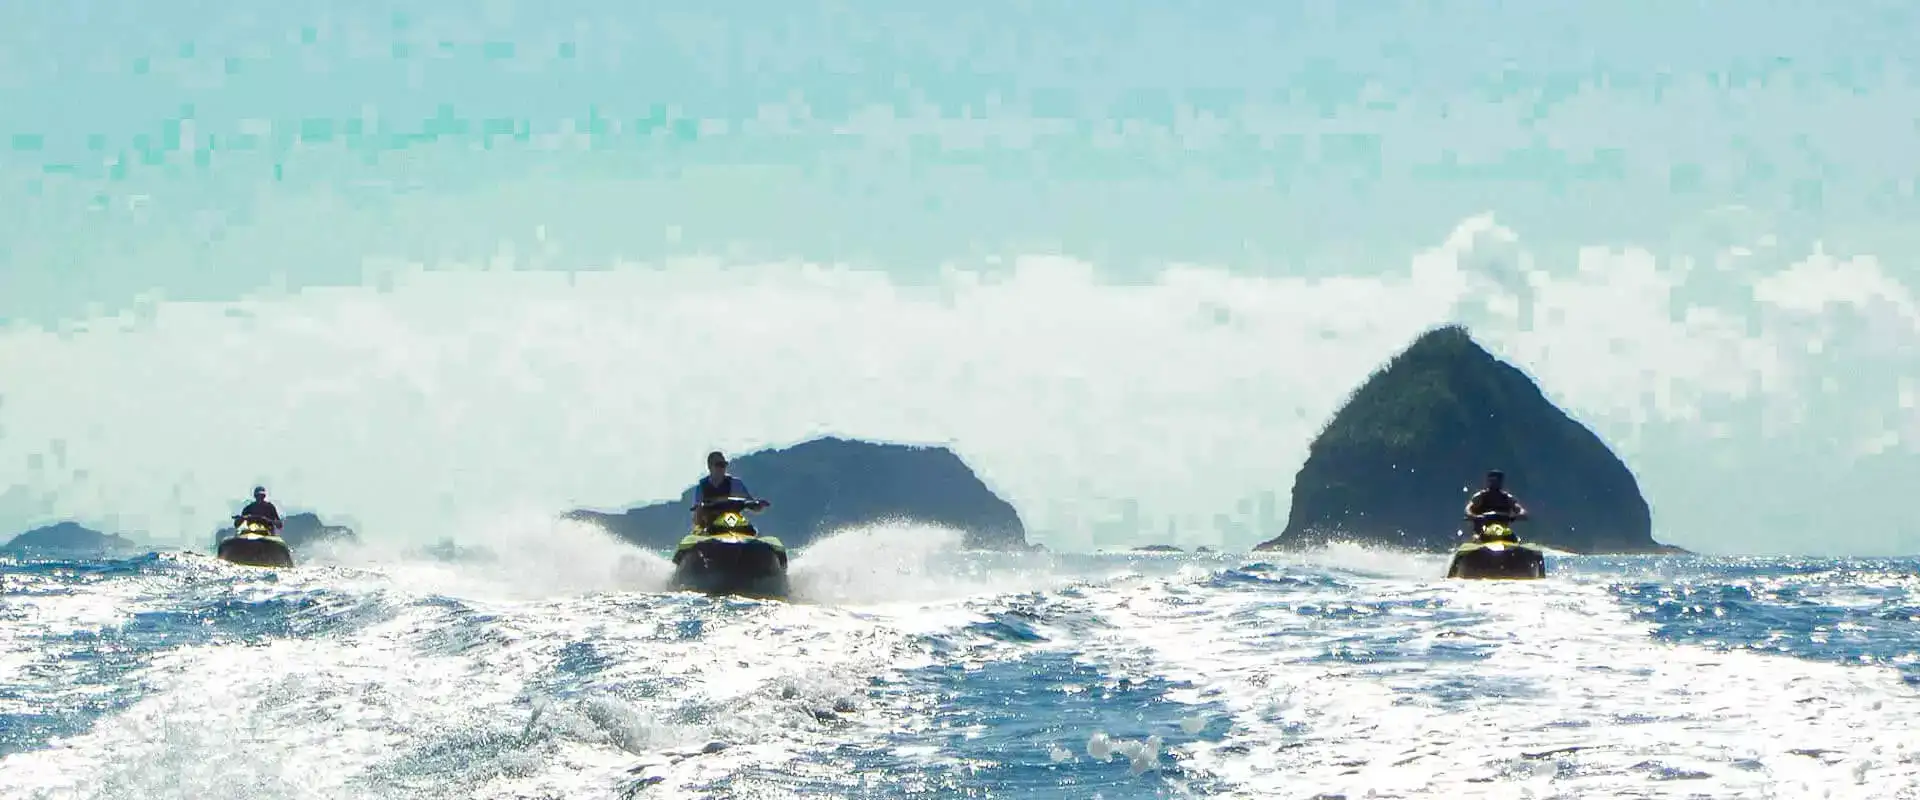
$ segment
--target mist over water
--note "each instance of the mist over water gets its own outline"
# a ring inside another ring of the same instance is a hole
[[[1598,431],[1639,475],[1664,540],[1706,551],[1900,553],[1910,538],[1901,507],[1867,492],[1906,474],[1904,352],[1886,347],[1887,323],[1862,324],[1862,311],[1810,311],[1810,302],[1844,281],[1872,278],[1887,292],[1905,291],[1871,263],[1812,257],[1777,271],[1662,265],[1653,255],[1586,253],[1571,272],[1545,266],[1493,220],[1474,219],[1395,277],[1329,280],[1242,276],[1207,268],[1172,268],[1152,285],[1106,283],[1084,262],[1029,258],[1002,280],[957,273],[936,287],[906,287],[878,272],[803,266],[668,266],[574,273],[414,270],[380,288],[317,290],[223,304],[159,304],[150,319],[102,319],[60,334],[17,326],[0,344],[10,374],[64,377],[9,388],[5,401],[13,519],[122,519],[121,528],[197,542],[239,487],[266,482],[285,503],[353,518],[385,538],[421,543],[500,514],[633,504],[671,497],[693,480],[685,466],[709,448],[745,451],[826,434],[950,445],[1023,514],[1039,542],[1078,549],[1155,542],[1169,525],[1194,544],[1244,548],[1276,532],[1307,444],[1356,384],[1427,325],[1466,319],[1482,341],[1538,378],[1548,396]],[[1681,284],[1745,288],[1754,300],[1679,304],[1673,297]],[[1800,536],[1807,491],[1833,497],[1822,538]],[[1272,493],[1279,518],[1259,517],[1260,498]],[[1909,302],[1898,297],[1857,306],[1865,311]],[[1132,501],[1134,528],[1112,528]]]

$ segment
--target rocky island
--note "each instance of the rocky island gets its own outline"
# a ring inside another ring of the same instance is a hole
[[[1486,352],[1461,326],[1443,326],[1424,333],[1359,387],[1314,441],[1294,483],[1288,523],[1280,536],[1256,546],[1256,550],[1297,549],[1339,541],[1385,544],[1419,550],[1446,550],[1458,543],[1461,511],[1490,468],[1506,471],[1506,486],[1527,508],[1531,517],[1516,527],[1523,539],[1564,551],[1592,554],[1685,553],[1652,540],[1650,509],[1629,469],[1594,433],[1550,402],[1526,374]]]
[[[133,540],[120,535],[103,533],[70,521],[66,521],[28,531],[12,538],[0,551],[27,553],[54,553],[98,556],[133,553],[146,549]]]
[[[733,458],[728,471],[748,484],[752,492],[773,502],[767,510],[753,514],[755,526],[797,548],[832,530],[895,519],[949,527],[963,532],[964,546],[975,549],[1027,549],[1024,527],[1012,505],[996,495],[948,448],[888,444],[824,437],[782,449],[755,452]],[[594,523],[627,541],[643,547],[669,549],[689,531],[694,484],[705,473],[691,472],[678,500],[612,513],[582,509],[566,513],[566,518]]]
[[[357,542],[357,533],[349,527],[323,524],[316,513],[296,513],[283,518],[284,525],[281,535],[290,548],[296,549],[315,544],[330,542]]]
[[[357,533],[349,527],[323,524],[318,515],[310,512],[302,512],[283,517],[283,527],[279,534],[290,549],[297,551],[303,547],[326,542],[357,542]],[[217,550],[218,543],[234,535],[234,528],[230,525],[215,530],[214,545]]]

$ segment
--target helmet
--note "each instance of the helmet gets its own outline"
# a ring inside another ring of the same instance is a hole
[[[265,488],[261,486],[257,486],[253,488],[252,494],[257,499],[264,498],[267,493]]]

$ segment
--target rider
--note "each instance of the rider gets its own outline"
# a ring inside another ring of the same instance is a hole
[[[1514,519],[1524,519],[1527,515],[1525,508],[1512,494],[1504,490],[1504,473],[1500,470],[1489,470],[1486,475],[1485,487],[1472,495],[1465,507],[1465,513],[1469,518],[1473,518],[1474,529],[1477,534],[1485,523],[1475,517],[1481,514],[1490,513],[1508,514]]]
[[[275,506],[267,500],[267,493],[265,487],[257,486],[253,488],[253,501],[246,506],[238,515],[239,519],[251,518],[270,523],[275,530],[283,528],[283,522]]]
[[[755,498],[742,480],[725,472],[729,462],[721,451],[712,451],[707,456],[708,474],[699,481],[694,488],[693,524],[696,528],[703,527],[709,521],[708,512],[701,507],[702,503],[730,497],[740,497],[755,501],[758,508],[763,509],[770,506],[770,501]]]

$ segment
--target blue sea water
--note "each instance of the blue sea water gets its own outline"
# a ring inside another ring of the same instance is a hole
[[[0,561],[0,786],[20,798],[1290,797],[1906,797],[1920,785],[1916,560],[1553,557],[1551,579],[1527,584],[1444,581],[1439,557],[1345,546],[1311,553],[1013,555],[960,551],[941,531],[879,528],[840,534],[796,556],[793,602],[714,599],[663,591],[663,560],[636,549],[592,566],[558,552],[595,536],[565,525],[537,541],[563,543],[544,561],[535,545],[459,559],[336,550],[288,572],[235,567],[196,553],[166,552],[119,560]]]

